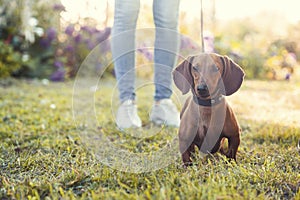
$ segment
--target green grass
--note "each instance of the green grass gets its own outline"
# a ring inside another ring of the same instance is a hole
[[[55,83],[43,84],[39,81],[13,81],[9,84],[1,85],[0,92],[0,199],[300,199],[300,150],[296,148],[300,137],[300,126],[291,119],[279,116],[292,114],[297,115],[296,111],[299,107],[298,101],[292,99],[294,94],[298,94],[300,85],[282,82],[246,81],[240,92],[229,99],[234,108],[243,131],[242,140],[237,157],[237,163],[228,160],[219,154],[211,155],[204,158],[197,156],[193,166],[187,169],[182,168],[181,161],[175,151],[174,160],[165,161],[170,165],[154,171],[144,172],[136,173],[120,171],[117,164],[112,168],[101,163],[109,163],[109,159],[116,161],[124,161],[121,154],[116,157],[108,158],[105,162],[97,157],[98,153],[103,153],[110,148],[104,146],[101,138],[105,138],[118,148],[134,153],[149,152],[150,154],[166,147],[168,152],[178,150],[168,146],[172,141],[176,143],[177,130],[169,128],[158,129],[153,133],[152,125],[147,122],[147,114],[152,104],[152,87],[139,91],[139,111],[143,121],[144,129],[140,134],[144,134],[145,138],[133,137],[129,134],[124,134],[115,128],[110,108],[116,109],[117,104],[108,97],[114,89],[111,84],[104,85],[95,95],[95,113],[99,122],[96,133],[100,139],[91,142],[92,147],[84,143],[80,134],[89,129],[83,120],[76,124],[73,120],[72,103],[73,83]],[[272,108],[265,108],[272,113],[260,116],[263,108],[254,99],[247,99],[247,95],[257,96],[257,93],[261,94],[259,101],[263,102],[265,98],[275,100],[267,102]],[[281,103],[286,105],[286,109],[274,109],[279,105],[275,103],[278,99],[276,91],[283,91],[291,96],[290,101]],[[81,91],[83,104],[86,91]],[[134,136],[139,136],[133,131]],[[280,120],[274,121],[276,117]]]

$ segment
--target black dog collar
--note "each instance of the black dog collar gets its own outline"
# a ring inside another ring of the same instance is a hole
[[[221,95],[215,98],[209,99],[205,99],[205,100],[200,98],[195,95],[193,95],[193,99],[195,103],[201,106],[202,106],[210,107],[218,104],[225,98],[223,97],[225,96]]]

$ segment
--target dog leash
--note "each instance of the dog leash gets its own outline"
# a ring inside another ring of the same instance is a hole
[[[202,53],[203,53],[205,52],[204,43],[203,27],[203,0],[200,0],[200,23],[201,31],[200,29],[201,35],[201,41]]]

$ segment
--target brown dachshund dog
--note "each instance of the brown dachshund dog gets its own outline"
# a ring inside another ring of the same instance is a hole
[[[184,105],[180,114],[179,141],[179,146],[183,162],[185,166],[191,165],[192,161],[191,157],[195,150],[195,145],[199,148],[200,152],[207,153],[214,153],[219,151],[224,154],[229,158],[236,160],[236,155],[240,141],[240,128],[234,113],[232,109],[226,101],[224,96],[228,96],[236,92],[240,87],[244,78],[244,72],[240,66],[227,57],[212,53],[205,53],[198,55],[189,57],[176,67],[173,73],[173,77],[175,84],[184,95],[191,90],[192,96],[188,97]],[[228,150],[226,153],[222,147],[225,138],[228,138]]]

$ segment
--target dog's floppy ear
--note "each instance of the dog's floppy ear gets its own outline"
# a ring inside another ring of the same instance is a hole
[[[173,78],[174,82],[177,87],[182,93],[183,95],[189,92],[189,91],[193,85],[193,78],[191,74],[191,68],[192,62],[191,64],[192,58],[193,57],[188,57],[188,58],[184,60],[177,66],[173,72]]]
[[[236,92],[240,87],[243,81],[245,73],[244,72],[241,67],[232,60],[227,56],[221,56],[222,61],[224,66],[223,65],[223,70],[222,77],[224,85],[225,91],[222,93],[227,96],[228,96]]]

